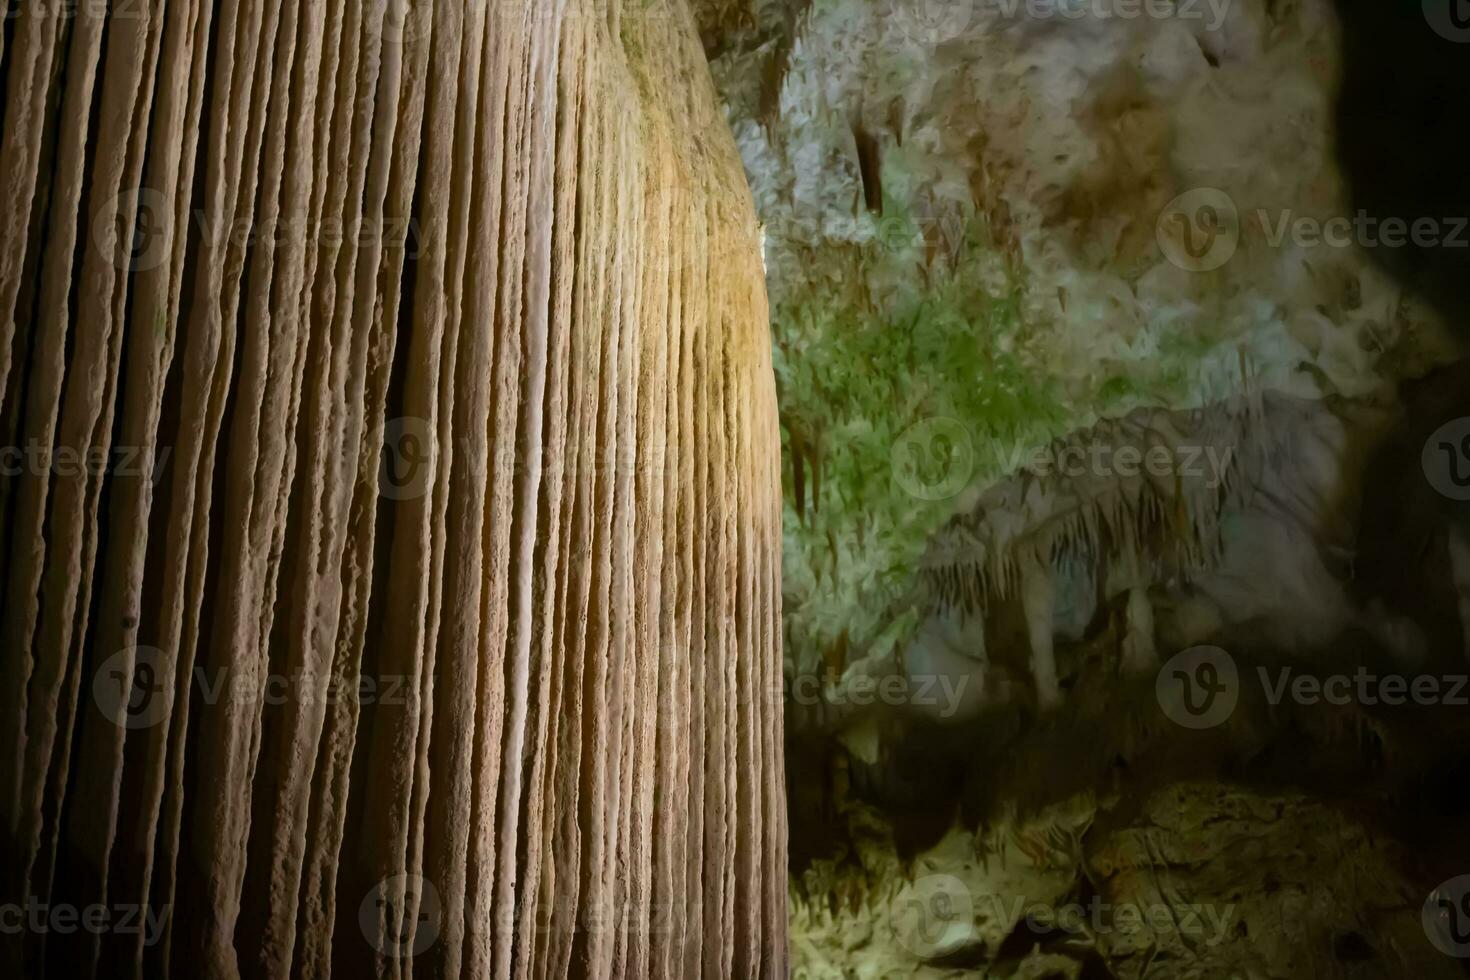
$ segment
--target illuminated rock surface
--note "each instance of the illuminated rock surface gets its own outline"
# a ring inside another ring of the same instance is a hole
[[[295,0],[178,0],[132,4],[105,24],[99,5],[24,4],[5,32],[6,98],[0,157],[0,383],[6,446],[41,447],[0,489],[5,562],[0,727],[6,902],[148,905],[162,932],[4,935],[6,976],[338,977],[783,976],[786,955],[785,816],[776,689],[780,662],[778,438],[758,231],[738,161],[684,4],[581,0],[474,3],[306,3]]]

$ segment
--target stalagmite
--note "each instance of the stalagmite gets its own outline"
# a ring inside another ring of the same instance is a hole
[[[1020,579],[1020,596],[1024,613],[1030,650],[1030,662],[1038,705],[1044,710],[1054,709],[1060,704],[1061,694],[1058,682],[1052,627],[1055,604],[1055,588],[1054,571],[1049,562],[1044,562],[1031,551],[1024,551],[1021,558]]]
[[[0,803],[5,823],[0,900],[39,914],[0,936],[0,972],[13,977],[784,977],[786,820],[780,714],[779,443],[757,224],[685,0],[393,0],[346,4],[280,0],[150,0],[102,5],[28,0],[8,6],[0,145],[0,578]],[[101,908],[103,927],[66,930],[45,910]]]

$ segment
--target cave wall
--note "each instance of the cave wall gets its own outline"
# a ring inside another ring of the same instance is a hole
[[[1257,699],[1228,732],[1202,736],[1171,721],[1159,681],[1178,652],[1209,643],[1256,671],[1464,673],[1455,566],[1464,516],[1420,459],[1430,435],[1464,413],[1464,247],[1389,243],[1386,222],[1465,214],[1463,178],[1447,172],[1465,133],[1434,95],[1465,75],[1463,35],[1445,30],[1441,6],[1345,0],[1136,3],[986,0],[707,0],[701,30],[763,221],[786,467],[784,604],[792,863],[792,958],[796,977],[1158,977],[1459,976],[1419,918],[1426,898],[1465,852],[1462,705],[1394,713],[1371,703],[1285,710]],[[1204,902],[1233,917],[1222,934],[1117,927],[1108,919],[1055,930],[1025,922],[1096,898],[1119,911],[1184,913]],[[1168,459],[1151,475],[1123,460],[1157,452]]]
[[[779,445],[757,222],[684,0],[308,3],[297,0],[146,0],[108,5],[35,1],[11,9],[3,39],[4,112],[0,148],[0,438],[7,466],[0,488],[3,899],[24,907],[142,909],[156,930],[30,928],[0,936],[8,976],[764,976],[784,975],[786,881],[780,698],[763,696],[779,679]]]
[[[1410,249],[1375,248],[1340,158],[1335,99],[1345,80],[1343,25],[1330,0],[1145,5],[995,0],[757,0],[710,4],[724,31],[705,28],[706,43],[764,225],[787,471],[786,661],[794,672],[840,671],[862,657],[900,647],[914,627],[908,595],[929,537],[1054,440],[1140,409],[1203,410],[1273,391],[1303,399],[1394,398],[1393,386],[1462,356],[1431,293],[1407,288],[1384,268],[1388,251],[1405,264],[1434,265]],[[1429,164],[1454,154],[1404,152],[1437,113],[1405,113],[1372,100],[1357,139],[1383,157],[1426,171],[1395,183],[1453,195],[1441,214],[1461,214],[1453,182]],[[1425,28],[1425,60],[1454,58],[1455,46],[1429,31],[1416,6],[1393,16]],[[1407,218],[1427,212],[1398,201],[1372,213]],[[1346,225],[1354,231],[1328,239],[1296,230]],[[1376,75],[1354,87],[1398,92]],[[1392,106],[1431,104],[1406,91]]]

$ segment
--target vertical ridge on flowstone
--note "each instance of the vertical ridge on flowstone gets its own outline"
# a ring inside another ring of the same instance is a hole
[[[23,929],[0,931],[0,974],[23,978],[652,978],[785,976],[786,835],[781,751],[779,438],[763,276],[754,211],[685,0],[110,0],[9,2],[0,43],[0,573],[7,602],[0,612],[0,902],[24,910]]]

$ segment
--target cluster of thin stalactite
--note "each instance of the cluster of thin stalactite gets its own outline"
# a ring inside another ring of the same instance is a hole
[[[15,977],[784,976],[786,895],[779,644],[779,453],[764,290],[752,206],[683,0],[5,0],[0,128],[0,800],[2,818],[0,968]]]

